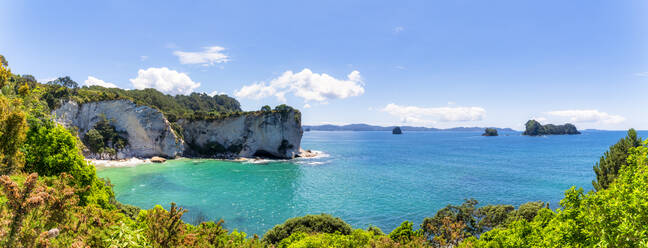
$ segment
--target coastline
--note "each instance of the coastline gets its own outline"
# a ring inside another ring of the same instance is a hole
[[[299,156],[292,159],[283,159],[261,158],[260,157],[254,158],[250,158],[242,157],[231,159],[198,158],[180,157],[175,158],[166,160],[169,161],[183,159],[204,159],[224,161],[231,162],[236,162],[258,164],[266,164],[276,162],[296,161],[306,159],[311,159],[327,157],[330,156],[322,151],[308,150],[302,150]],[[90,159],[86,159],[86,161],[93,164],[97,168],[124,167],[132,167],[145,164],[150,164],[155,163],[149,158],[136,158],[135,157],[131,158],[118,160],[106,160]]]

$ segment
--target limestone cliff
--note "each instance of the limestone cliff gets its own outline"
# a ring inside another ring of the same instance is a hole
[[[247,157],[258,156],[284,158],[292,158],[299,155],[301,138],[303,134],[300,117],[296,111],[274,112],[251,113],[234,117],[229,117],[218,120],[202,120],[196,121],[180,120],[179,124],[183,127],[183,134],[187,149],[185,154],[192,156],[234,156]]]
[[[128,145],[125,149],[118,151],[116,155],[98,154],[85,154],[90,158],[113,159],[120,159],[132,157],[145,157],[160,156],[170,158],[178,156],[231,158],[236,157],[248,157],[259,156],[281,158],[292,158],[299,155],[302,133],[300,112],[295,110],[255,112],[229,116],[214,120],[188,120],[182,119],[176,122],[182,128],[182,135],[177,135],[171,125],[160,111],[150,107],[137,105],[128,100],[113,100],[78,104],[71,101],[64,104],[58,109],[53,111],[56,121],[64,125],[77,127],[81,139],[104,115],[118,131],[127,133]]]
[[[126,148],[119,151],[115,155],[86,153],[86,157],[98,159],[120,159],[134,157],[146,157],[159,156],[171,158],[181,155],[184,150],[184,145],[182,140],[175,133],[170,126],[170,124],[164,117],[162,113],[153,108],[145,106],[138,106],[127,100],[115,100],[111,101],[91,102],[80,105],[73,101],[69,101],[53,112],[56,121],[66,126],[72,126],[76,127],[81,139],[104,115],[118,131],[127,133],[128,145]]]

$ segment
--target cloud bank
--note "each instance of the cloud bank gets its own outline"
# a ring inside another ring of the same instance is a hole
[[[347,79],[337,79],[325,73],[319,74],[313,72],[307,68],[296,74],[289,70],[285,72],[280,76],[268,82],[260,82],[245,86],[235,92],[235,96],[241,98],[259,99],[272,96],[276,97],[280,102],[286,102],[286,94],[290,93],[307,101],[313,101],[324,102],[330,99],[342,99],[354,96],[358,96],[364,94],[364,84],[358,71],[353,71],[347,75]]]
[[[92,85],[101,86],[107,88],[118,88],[118,86],[112,83],[106,82],[100,79],[91,76],[87,76],[89,77],[83,83],[87,86],[94,86]]]
[[[191,52],[175,51],[172,53],[178,57],[181,64],[200,64],[204,66],[212,66],[218,63],[225,63],[229,61],[229,57],[222,52],[226,49],[219,46],[212,46],[210,47],[204,47],[204,50],[200,52]]]
[[[558,111],[551,111],[546,113],[553,116],[567,118],[570,122],[579,123],[593,123],[595,122],[607,124],[617,124],[626,121],[624,117],[617,115],[612,115],[605,112],[601,112],[597,110],[562,110]]]
[[[174,95],[181,94],[188,94],[200,86],[200,83],[194,82],[187,74],[178,72],[174,70],[171,70],[165,67],[160,68],[149,68],[145,70],[141,69],[138,72],[138,76],[130,81],[135,89],[153,88],[165,93]]]
[[[412,106],[404,106],[390,103],[381,110],[395,116],[400,117],[403,122],[431,124],[438,122],[453,122],[476,121],[480,121],[485,117],[486,113],[485,109],[478,107],[441,107],[431,108]]]

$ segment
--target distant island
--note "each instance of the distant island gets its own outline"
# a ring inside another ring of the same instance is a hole
[[[533,136],[546,135],[566,135],[581,134],[573,124],[567,123],[563,125],[557,125],[551,124],[543,125],[535,120],[528,120],[525,125],[526,129],[523,135]]]
[[[303,125],[304,130],[317,131],[391,131],[397,126],[379,126],[364,124],[335,125],[325,124],[327,125]],[[407,126],[400,126],[401,131],[405,132],[406,131],[472,131],[476,132],[483,131],[486,127],[459,127],[444,129],[423,127]],[[493,128],[499,132],[517,132],[510,128]]]
[[[483,134],[481,135],[484,136],[498,136],[498,133],[496,129],[492,128],[486,128]]]
[[[402,134],[402,131],[400,127],[394,127],[392,131],[392,134]]]

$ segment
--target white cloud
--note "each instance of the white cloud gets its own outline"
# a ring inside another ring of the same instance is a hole
[[[211,47],[204,47],[204,50],[201,52],[192,52],[174,51],[173,54],[178,56],[181,64],[200,64],[204,66],[211,66],[217,63],[224,63],[229,61],[229,57],[222,52],[226,49],[219,46],[213,46]]]
[[[206,94],[212,97],[218,95],[223,95],[226,93],[215,91],[210,92],[212,93],[208,93]]]
[[[143,61],[147,60],[148,58],[148,56],[142,55],[141,57],[140,55],[140,60]]]
[[[634,74],[635,76],[642,77],[648,77],[648,71],[644,72],[639,72]]]
[[[112,83],[106,82],[100,79],[91,76],[87,76],[89,77],[84,81],[84,83],[86,86],[90,86],[94,85],[101,86],[107,88],[118,88],[118,86]]]
[[[568,118],[569,121],[576,123],[589,123],[596,122],[608,124],[617,124],[626,121],[624,117],[617,115],[612,115],[605,112],[601,112],[597,110],[562,110],[558,111],[551,111],[546,113],[553,116]]]
[[[295,73],[288,71],[284,72],[281,76],[272,80],[268,83],[264,82],[260,82],[245,86],[235,92],[235,97],[244,98],[259,99],[271,96],[275,96],[279,101],[286,102],[286,94],[291,93],[298,97],[302,98],[306,101],[316,101],[323,103],[330,99],[342,99],[354,96],[358,96],[364,94],[364,84],[358,71],[353,71],[347,75],[347,79],[337,79],[325,73],[320,74],[314,73],[309,69],[305,68],[301,72]]]
[[[174,95],[179,94],[188,94],[200,86],[200,83],[194,82],[187,74],[178,72],[164,67],[160,68],[149,68],[145,70],[141,69],[138,72],[138,76],[130,81],[135,89],[153,88],[165,93]]]
[[[393,31],[396,35],[397,34],[403,31],[404,31],[405,28],[401,26],[398,26],[394,28]]]
[[[381,110],[395,116],[400,117],[403,122],[428,124],[435,123],[438,121],[444,122],[480,121],[485,117],[486,111],[480,107],[443,107],[429,108],[413,106],[403,106],[392,103],[390,103]]]
[[[307,105],[306,103],[303,107],[304,109],[311,108],[311,105],[307,103]]]

